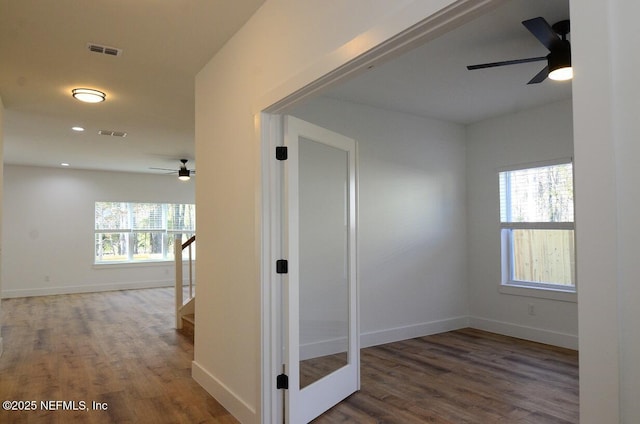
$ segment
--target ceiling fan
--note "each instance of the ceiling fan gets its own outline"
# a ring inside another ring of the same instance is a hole
[[[523,21],[522,24],[551,52],[546,56],[512,60],[467,66],[467,69],[473,70],[547,60],[547,66],[543,69],[530,80],[527,84],[537,84],[542,82],[548,77],[555,80],[570,80],[573,76],[573,71],[571,65],[571,51],[570,44],[566,37],[570,30],[570,20],[565,20],[559,21],[552,26],[542,17],[535,18]]]
[[[192,173],[194,174],[197,172],[194,170],[188,170],[187,165],[188,159],[180,159],[181,164],[179,170],[163,168],[150,167],[149,169],[171,171],[167,173],[170,174],[177,173],[180,180],[185,181],[189,180]]]

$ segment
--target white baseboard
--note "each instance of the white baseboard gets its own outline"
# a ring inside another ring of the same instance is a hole
[[[348,351],[348,337],[343,337],[341,338],[328,339],[326,340],[300,345],[300,360],[304,360],[319,357],[331,355],[338,353]]]
[[[520,325],[504,322],[476,317],[470,317],[470,327],[477,329],[500,334],[532,341],[577,350],[578,348],[578,336],[570,334]]]
[[[19,289],[10,289],[2,291],[1,298],[11,298],[41,296],[67,294],[101,292],[107,291],[152,288],[171,287],[175,285],[172,280],[163,280],[161,281],[146,281],[132,282],[114,283],[90,285],[74,286],[49,287],[43,288]]]
[[[361,334],[361,348],[369,347],[393,342],[415,338],[468,327],[469,325],[469,320],[467,316],[461,316],[447,319],[429,322],[394,328],[370,332]]]
[[[259,423],[260,417],[256,414],[256,410],[244,401],[228,387],[218,379],[202,367],[196,361],[192,361],[192,378],[199,384],[239,421],[244,424],[255,423]]]

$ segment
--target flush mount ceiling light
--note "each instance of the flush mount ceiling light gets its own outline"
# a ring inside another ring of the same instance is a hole
[[[105,101],[106,97],[105,93],[94,89],[82,88],[77,88],[72,90],[72,96],[78,100],[83,102],[90,103],[97,103]]]
[[[75,126],[71,128],[74,131],[79,132],[83,132],[85,129],[83,127],[77,126]]]

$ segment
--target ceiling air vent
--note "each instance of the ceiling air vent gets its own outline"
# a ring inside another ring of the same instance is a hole
[[[114,56],[120,56],[122,53],[122,49],[117,49],[119,48],[105,46],[93,43],[88,43],[87,46],[88,50],[92,52],[97,53]]]
[[[127,133],[122,131],[104,130],[100,130],[99,129],[98,134],[107,136],[120,137],[126,137],[127,135]]]

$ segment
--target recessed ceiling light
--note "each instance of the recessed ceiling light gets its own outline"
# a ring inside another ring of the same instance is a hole
[[[78,132],[82,132],[86,130],[83,127],[75,126],[71,128],[72,130]]]
[[[83,102],[90,103],[97,103],[105,101],[106,97],[105,93],[97,90],[85,88],[77,88],[72,90],[72,96],[78,100]]]
[[[61,163],[60,165],[64,167],[68,167],[71,165],[68,163]]]

